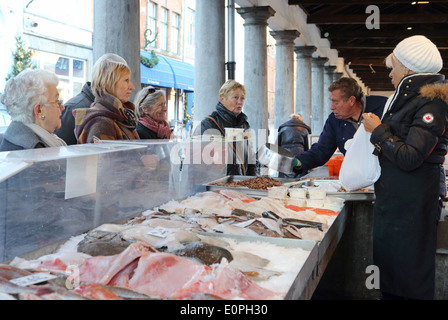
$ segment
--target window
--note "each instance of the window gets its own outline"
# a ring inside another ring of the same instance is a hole
[[[194,47],[195,35],[195,12],[192,8],[187,8],[186,27],[186,36],[187,44]]]
[[[61,100],[65,102],[74,96],[81,92],[83,86],[86,80],[86,61],[84,60],[62,56],[56,54],[39,51],[36,51],[32,58],[33,63],[39,68],[53,72],[58,76],[59,80],[58,86],[57,86]]]
[[[168,51],[168,9],[164,8],[161,8],[160,30],[160,46],[161,50]]]
[[[154,49],[157,45],[156,41],[157,33],[157,6],[154,2],[148,1],[147,25],[147,29],[150,30],[147,34],[147,39],[150,43],[149,44],[150,47],[154,47]]]
[[[173,13],[172,18],[173,16],[172,23],[172,29],[171,48],[171,52],[175,54],[179,54],[179,50],[180,32],[180,15],[176,13]]]

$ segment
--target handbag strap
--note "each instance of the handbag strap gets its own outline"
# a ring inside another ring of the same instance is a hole
[[[236,155],[240,161],[244,172],[244,175],[246,175],[246,169],[244,163],[241,158],[239,154],[233,144],[229,142],[229,144],[232,148]],[[205,118],[207,118],[213,121],[218,128],[221,132],[224,137],[225,137],[225,133],[214,118],[209,116],[205,116]]]

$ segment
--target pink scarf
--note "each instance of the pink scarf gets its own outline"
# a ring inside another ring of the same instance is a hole
[[[167,121],[163,120],[162,122],[158,122],[153,119],[150,116],[146,115],[144,117],[139,119],[139,122],[152,131],[157,133],[157,137],[161,139],[169,139],[171,134],[171,130]]]

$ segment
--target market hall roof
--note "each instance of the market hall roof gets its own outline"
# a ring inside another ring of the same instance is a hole
[[[437,0],[425,1],[399,0],[343,0],[288,0],[288,5],[299,5],[307,15],[307,23],[316,25],[321,30],[321,37],[329,40],[332,49],[337,49],[339,57],[344,58],[345,62],[362,81],[366,86],[375,91],[390,91],[394,89],[388,76],[390,70],[385,67],[385,58],[403,38],[417,34],[425,35],[437,45],[444,61],[444,67],[440,73],[448,75],[448,39],[446,32],[448,25],[448,1]],[[374,11],[365,12],[369,5],[376,5],[379,10],[379,29],[367,29],[366,20]]]

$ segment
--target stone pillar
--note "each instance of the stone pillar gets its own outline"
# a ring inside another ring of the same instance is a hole
[[[324,85],[323,90],[324,98],[324,108],[323,119],[323,123],[324,125],[327,118],[331,113],[332,112],[330,108],[331,107],[331,103],[329,99],[329,93],[328,89],[331,84],[333,83],[334,73],[336,66],[332,66],[331,65],[323,67],[325,71],[324,74]]]
[[[333,82],[341,78],[343,74],[343,72],[334,72],[333,77]]]
[[[276,51],[275,74],[275,104],[274,127],[277,130],[280,125],[289,119],[290,114],[294,113],[294,40],[301,35],[297,30],[287,30],[283,31],[271,31],[270,33],[276,41]]]
[[[312,61],[312,121],[311,126],[313,134],[319,134],[322,132],[324,120],[323,116],[324,108],[323,109],[324,102],[323,98],[324,82],[324,64],[327,62],[328,58],[324,58],[320,57],[314,58],[313,56]]]
[[[195,83],[194,102],[194,127],[196,127],[204,117],[214,111],[219,99],[219,90],[226,80],[225,73],[225,0],[216,0],[212,1],[204,0],[196,0],[195,29],[195,75],[194,79]]]
[[[312,82],[312,54],[317,48],[313,46],[296,46],[294,50],[296,54],[297,61],[296,84],[296,94],[295,113],[300,113],[303,117],[305,123],[311,127],[312,119],[312,90],[311,86]]]
[[[259,145],[264,142],[268,142],[268,101],[267,78],[267,52],[266,48],[267,44],[267,20],[276,13],[270,6],[261,6],[259,7],[248,7],[238,8],[237,11],[245,21],[244,24],[245,29],[244,60],[244,82],[246,89],[246,98],[243,111],[247,116],[251,127],[257,135]]]
[[[103,0],[94,0],[94,21],[93,44],[93,63],[105,53],[113,53],[117,54],[125,59],[131,71],[131,80],[135,87],[131,97],[131,102],[135,95],[141,88],[140,63],[140,1],[136,0],[117,0],[113,1]]]

